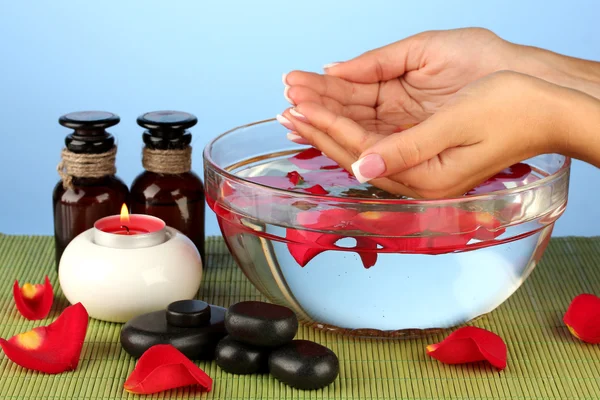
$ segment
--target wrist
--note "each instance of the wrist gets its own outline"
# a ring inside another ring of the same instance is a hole
[[[569,156],[573,158],[581,160],[594,165],[600,168],[600,100],[588,95],[572,89],[560,88],[560,93],[556,100],[559,105],[557,109],[556,122],[556,129],[554,134],[555,152]]]
[[[512,56],[509,61],[509,69],[545,80],[551,83],[568,88],[578,90],[600,99],[600,63],[575,58],[562,55],[546,50],[534,47],[521,45],[510,43],[511,51]]]

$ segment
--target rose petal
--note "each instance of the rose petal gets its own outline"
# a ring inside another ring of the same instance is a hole
[[[24,284],[23,287],[19,287],[19,283],[16,279],[13,286],[13,295],[17,309],[23,316],[29,320],[37,320],[45,318],[48,314],[53,304],[53,289],[48,277],[46,275],[44,285],[38,284],[32,285],[28,283]]]
[[[572,334],[577,338],[587,343],[596,344],[600,343],[600,298],[591,294],[581,294],[574,298],[568,308],[562,320],[567,326]]]
[[[319,195],[325,195],[329,193],[319,184],[315,185],[305,189],[303,189],[303,191],[314,194]]]
[[[528,175],[532,172],[531,166],[527,164],[523,163],[517,163],[503,170],[494,176],[494,179],[499,180],[508,180],[513,181],[522,179]]]
[[[492,214],[483,212],[475,212],[475,220],[478,227],[475,233],[474,238],[481,240],[490,240],[494,239],[499,236],[505,232],[505,228],[500,228],[501,222],[496,218]]]
[[[78,364],[88,325],[88,314],[81,302],[66,308],[56,320],[50,325],[35,328],[31,331],[16,335],[8,340],[0,339],[0,345],[8,358],[17,364],[25,368],[51,374],[55,374],[76,369]]]
[[[426,349],[426,353],[432,357],[446,364],[459,364],[476,362],[481,361],[487,361],[495,367],[501,370],[506,367],[507,357],[507,350],[506,345],[501,337],[492,332],[476,327],[464,327],[455,331],[440,343],[429,345]]]
[[[314,257],[325,251],[332,249],[337,241],[343,238],[343,236],[327,234],[316,232],[292,229],[288,228],[286,232],[286,239],[289,252],[296,261],[302,267],[306,266]]]
[[[136,365],[124,384],[125,390],[132,393],[141,394],[150,394],[172,389],[186,386],[197,385],[206,392],[212,390],[212,379],[181,352],[171,345],[167,344],[162,344],[153,346],[143,353]]]
[[[337,167],[338,165],[335,161],[323,155],[318,149],[314,148],[310,148],[297,154],[289,159],[295,165],[302,169],[309,170],[315,170],[324,169],[332,167]]]
[[[298,185],[303,183],[304,182],[304,178],[296,171],[291,171],[286,175],[290,182],[297,186]]]
[[[364,232],[380,235],[397,236],[404,236],[411,235],[424,231],[427,221],[422,220],[423,213],[384,212],[374,211],[368,211],[357,214],[352,223],[353,227]]]
[[[356,237],[356,243],[357,253],[360,257],[363,264],[364,268],[368,269],[375,265],[378,257],[377,251],[377,243],[370,238],[366,237]],[[361,251],[362,249],[371,250],[373,251]]]

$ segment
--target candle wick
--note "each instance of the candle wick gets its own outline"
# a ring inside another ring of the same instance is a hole
[[[121,228],[124,228],[127,232],[127,234],[130,234],[130,229],[125,225],[121,225]]]

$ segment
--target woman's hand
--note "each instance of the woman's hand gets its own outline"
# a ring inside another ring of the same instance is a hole
[[[503,70],[509,70],[537,77],[558,85],[575,89],[600,99],[600,63],[567,57],[542,49],[514,44],[506,41],[486,29],[476,28],[466,28],[453,30],[424,32],[363,54],[349,61],[329,66],[325,75],[299,71],[293,71],[283,77],[286,97],[292,104],[312,102],[322,105],[336,114],[352,119],[368,131],[383,134],[389,134],[423,121],[445,105],[448,100],[465,86],[489,74]],[[300,138],[291,136],[290,139],[302,142]]]
[[[418,125],[403,131],[390,134],[368,128],[316,101],[300,102],[295,108],[284,111],[282,123],[307,142],[318,148],[348,170],[352,170],[359,180],[366,181],[391,192],[415,197],[438,198],[461,195],[504,168],[535,155],[564,149],[565,143],[575,140],[565,136],[569,99],[574,100],[580,95],[590,102],[589,96],[552,84],[540,79],[512,72],[498,72],[487,76],[457,91],[453,96],[444,99],[436,113]],[[443,99],[434,94],[429,99]]]
[[[352,119],[371,132],[389,134],[426,119],[444,106],[449,99],[466,85],[488,74],[508,68],[510,62],[516,56],[514,47],[488,30],[475,28],[446,31],[424,32],[378,49],[370,51],[352,60],[326,68],[326,75],[297,71],[287,74],[283,79],[286,85],[285,96],[293,104],[312,102],[322,105],[335,113]]]

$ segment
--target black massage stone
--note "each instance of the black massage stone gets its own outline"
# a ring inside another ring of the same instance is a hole
[[[225,317],[225,326],[227,331],[231,338],[251,345],[265,347],[278,347],[291,341],[296,334],[298,327],[298,321],[296,315],[289,308],[264,302],[250,301],[233,304],[228,310]]]
[[[215,350],[218,343],[226,334],[224,321],[226,309],[221,307],[210,305],[208,311],[204,310],[202,303],[196,300],[185,300],[190,304],[171,304],[167,310],[157,311],[138,316],[130,320],[123,326],[120,336],[121,344],[124,350],[134,357],[138,358],[151,347],[158,344],[171,344],[192,360],[214,360]],[[168,322],[174,321],[181,326],[172,325]],[[208,321],[206,315],[210,315]]]
[[[303,340],[295,340],[290,343],[272,351],[268,359],[269,370],[272,376],[285,384],[298,389],[307,390],[319,389],[327,386],[333,382],[337,377],[339,373],[339,361],[335,353],[326,347],[314,342]]]
[[[234,374],[245,374],[262,373],[268,371],[268,360],[270,349],[261,348],[237,341],[233,340],[229,335],[221,340],[217,346],[215,354],[216,364],[224,371]]]
[[[205,325],[211,320],[211,309],[208,303],[198,300],[182,300],[170,304],[167,309],[167,314],[166,314],[169,325],[181,327],[196,327]]]

